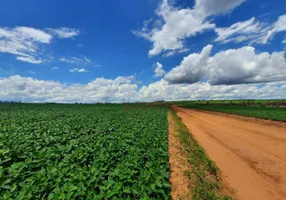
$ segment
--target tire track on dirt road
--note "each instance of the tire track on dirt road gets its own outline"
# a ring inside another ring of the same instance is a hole
[[[266,125],[262,123],[256,123],[252,120],[248,121],[228,116],[218,115],[214,112],[202,112],[197,110],[193,110],[174,107],[179,116],[197,140],[205,149],[211,159],[215,161],[221,170],[226,182],[235,189],[239,199],[264,200],[268,200],[275,199],[279,200],[286,199],[286,128]]]

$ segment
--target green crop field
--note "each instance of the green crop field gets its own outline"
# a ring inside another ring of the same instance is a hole
[[[170,109],[168,105],[175,104],[183,107],[208,110],[282,121],[286,121],[286,108],[282,106],[284,101],[259,101],[255,102],[249,101],[195,101],[163,103],[164,102],[132,104],[40,104],[6,103],[0,104],[0,200],[53,199],[133,199],[171,199],[171,193],[170,172],[169,156],[168,133],[168,121],[167,114]],[[192,195],[191,199],[211,199],[205,198],[207,194],[212,199],[232,199],[223,193],[221,178],[217,167],[210,160],[196,141],[173,113],[174,119],[178,124],[177,129],[184,152],[191,167],[185,172],[192,185],[189,189]]]
[[[259,118],[266,119],[281,121],[286,121],[286,108],[284,107],[278,107],[254,106],[250,106],[232,105],[228,105],[210,104],[208,105],[204,103],[205,104],[197,104],[193,102],[191,103],[181,103],[177,104],[182,107],[188,108],[192,108],[196,109],[213,111],[239,115],[253,117]]]
[[[184,101],[176,101],[172,102],[173,104],[182,105],[198,105],[196,104],[203,105],[222,105],[241,106],[259,106],[263,107],[268,106],[278,106],[276,107],[282,106],[286,106],[286,100],[282,99],[277,99],[263,100],[245,99],[243,100],[202,100]]]
[[[72,105],[50,104],[0,104],[0,198],[13,200],[30,199],[154,199],[170,199],[169,167],[167,106],[158,106],[153,108],[118,105]]]

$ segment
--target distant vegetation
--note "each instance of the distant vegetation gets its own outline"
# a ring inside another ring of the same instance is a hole
[[[190,101],[172,102],[175,104],[182,107],[189,108],[214,111],[227,113],[240,115],[253,117],[281,121],[286,121],[286,100],[213,100],[215,101],[209,100],[211,101]]]

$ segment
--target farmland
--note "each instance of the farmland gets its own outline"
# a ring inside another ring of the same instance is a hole
[[[219,115],[215,112],[203,112],[199,110],[208,110],[285,121],[285,108],[276,102],[261,101],[254,103],[249,101],[221,102],[190,101],[185,102],[168,103],[159,102],[150,104],[146,103],[130,104],[40,104],[6,103],[0,104],[0,199],[6,200],[21,199],[164,199],[236,199],[236,192],[247,199],[253,195],[263,199],[269,199],[270,192],[263,186],[272,185],[271,193],[284,196],[283,191],[285,187],[286,177],[283,169],[285,157],[285,132],[286,123],[280,122],[280,127],[260,123],[261,119],[249,120],[241,120],[231,115]],[[257,181],[250,180],[248,174],[252,175]],[[236,174],[240,174],[237,180]],[[249,187],[243,187],[248,183]]]
[[[233,114],[241,115],[249,117],[253,117],[281,121],[286,121],[286,112],[285,101],[279,100],[274,100],[269,101],[265,100],[245,101],[240,100],[238,101],[227,101],[195,101],[183,102],[179,102],[176,104],[182,107],[202,110],[206,110],[226,113]]]
[[[169,165],[167,107],[158,105],[156,109],[119,105],[74,105],[52,104],[0,104],[0,198],[5,199],[124,199],[170,199]]]

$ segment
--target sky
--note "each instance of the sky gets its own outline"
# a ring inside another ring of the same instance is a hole
[[[201,99],[279,99],[286,98],[286,62],[285,58],[286,42],[286,9],[284,0],[150,0],[146,1],[124,0],[119,1],[111,0],[100,1],[88,0],[81,1],[71,0],[31,0],[27,1],[15,0],[1,0],[0,5],[0,101],[45,102],[72,103],[118,102],[194,100]]]

